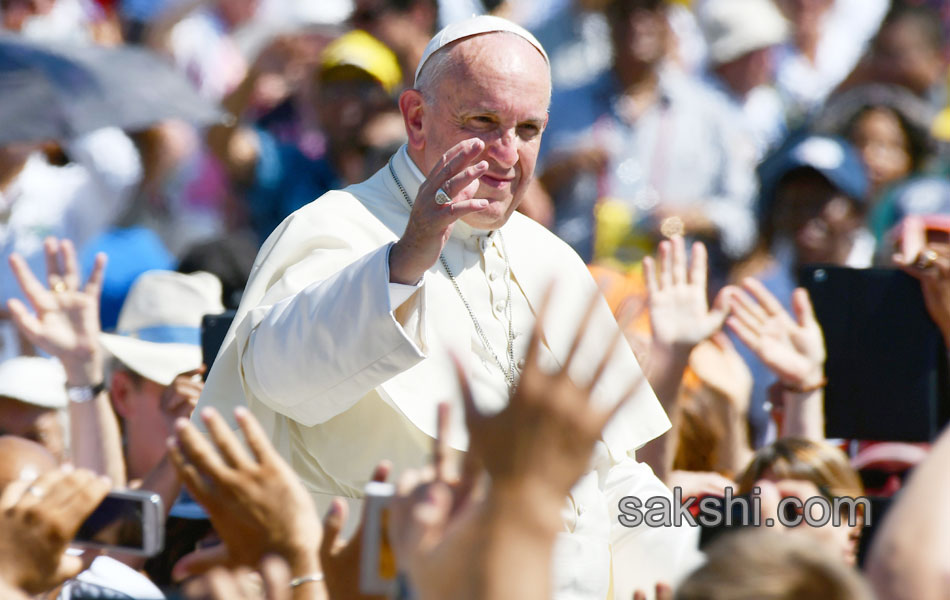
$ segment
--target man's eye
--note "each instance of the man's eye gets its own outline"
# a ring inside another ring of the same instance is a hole
[[[494,121],[491,117],[485,116],[477,116],[470,119],[470,123],[476,127],[481,128],[486,128],[490,127],[494,125]]]
[[[518,129],[519,135],[524,139],[531,139],[535,137],[540,134],[541,130],[537,125],[529,124],[519,125]]]

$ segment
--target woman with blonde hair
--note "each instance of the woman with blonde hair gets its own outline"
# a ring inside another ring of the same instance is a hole
[[[796,495],[804,502],[810,493],[801,494],[801,489],[810,489],[826,499],[833,508],[835,498],[858,498],[863,496],[864,490],[858,473],[852,468],[846,455],[841,450],[827,442],[797,438],[782,438],[758,450],[746,470],[738,479],[740,495],[749,493],[763,480],[775,483],[781,495],[786,496]],[[850,520],[847,512],[851,507],[847,504],[840,505],[842,512],[837,524],[833,518],[823,527],[806,526],[809,531],[840,549],[847,563],[852,565],[856,563],[857,548],[864,522],[863,505],[855,502],[857,515],[855,520]],[[795,482],[811,483],[813,487],[804,488]]]

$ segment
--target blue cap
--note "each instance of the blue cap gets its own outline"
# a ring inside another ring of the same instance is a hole
[[[169,513],[169,517],[192,520],[209,520],[207,513],[201,505],[193,499],[186,490],[182,490],[179,496],[171,508]]]
[[[786,174],[801,168],[814,169],[845,195],[862,204],[867,203],[868,181],[866,171],[859,154],[849,143],[838,137],[819,135],[806,135],[795,139],[791,140],[764,161],[758,168],[760,184],[760,212],[767,213],[770,209],[779,183]]]

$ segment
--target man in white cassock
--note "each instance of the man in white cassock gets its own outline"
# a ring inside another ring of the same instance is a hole
[[[227,415],[242,397],[314,496],[320,510],[325,510],[334,496],[357,498],[378,460],[391,459],[396,471],[424,464],[432,448],[438,402],[449,401],[454,405],[449,445],[463,452],[467,445],[461,397],[450,356],[459,356],[470,378],[477,403],[484,412],[501,410],[519,377],[539,302],[552,280],[556,282],[544,331],[542,363],[556,369],[566,356],[580,318],[597,286],[576,253],[539,224],[515,212],[533,175],[551,94],[548,55],[528,32],[502,18],[478,17],[446,27],[432,39],[417,70],[415,89],[404,91],[399,100],[409,140],[380,171],[363,183],[328,193],[291,215],[266,241],[257,259],[238,314],[213,367],[198,406],[214,406]],[[629,598],[634,586],[652,590],[654,580],[670,580],[695,563],[697,533],[687,528],[622,528],[617,505],[622,496],[671,496],[648,466],[635,462],[634,450],[669,429],[669,420],[646,383],[607,426],[586,474],[565,501],[564,530],[555,548],[557,598]],[[600,299],[580,349],[572,377],[587,382],[618,327],[605,302]],[[643,374],[629,346],[619,343],[595,393],[596,401],[611,405]]]

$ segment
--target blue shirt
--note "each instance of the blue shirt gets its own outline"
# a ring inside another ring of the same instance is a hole
[[[756,190],[754,175],[755,145],[742,126],[742,115],[726,104],[720,95],[696,79],[670,69],[660,71],[659,100],[632,122],[623,116],[620,89],[612,72],[605,73],[589,85],[555,94],[544,139],[542,160],[585,147],[598,146],[607,150],[609,162],[606,172],[587,181],[576,181],[554,196],[560,210],[564,205],[583,206],[584,212],[600,198],[610,198],[628,206],[639,222],[659,205],[698,205],[717,228],[724,253],[735,258],[752,247],[756,237],[753,203]],[[566,218],[576,217],[568,208]],[[586,227],[589,232],[592,220]]]
[[[261,129],[255,129],[258,136],[258,155],[254,181],[245,194],[250,212],[252,227],[262,241],[290,214],[329,191],[342,188],[344,184],[335,169],[326,157],[314,159],[304,154],[296,145],[280,142],[270,133]]]

